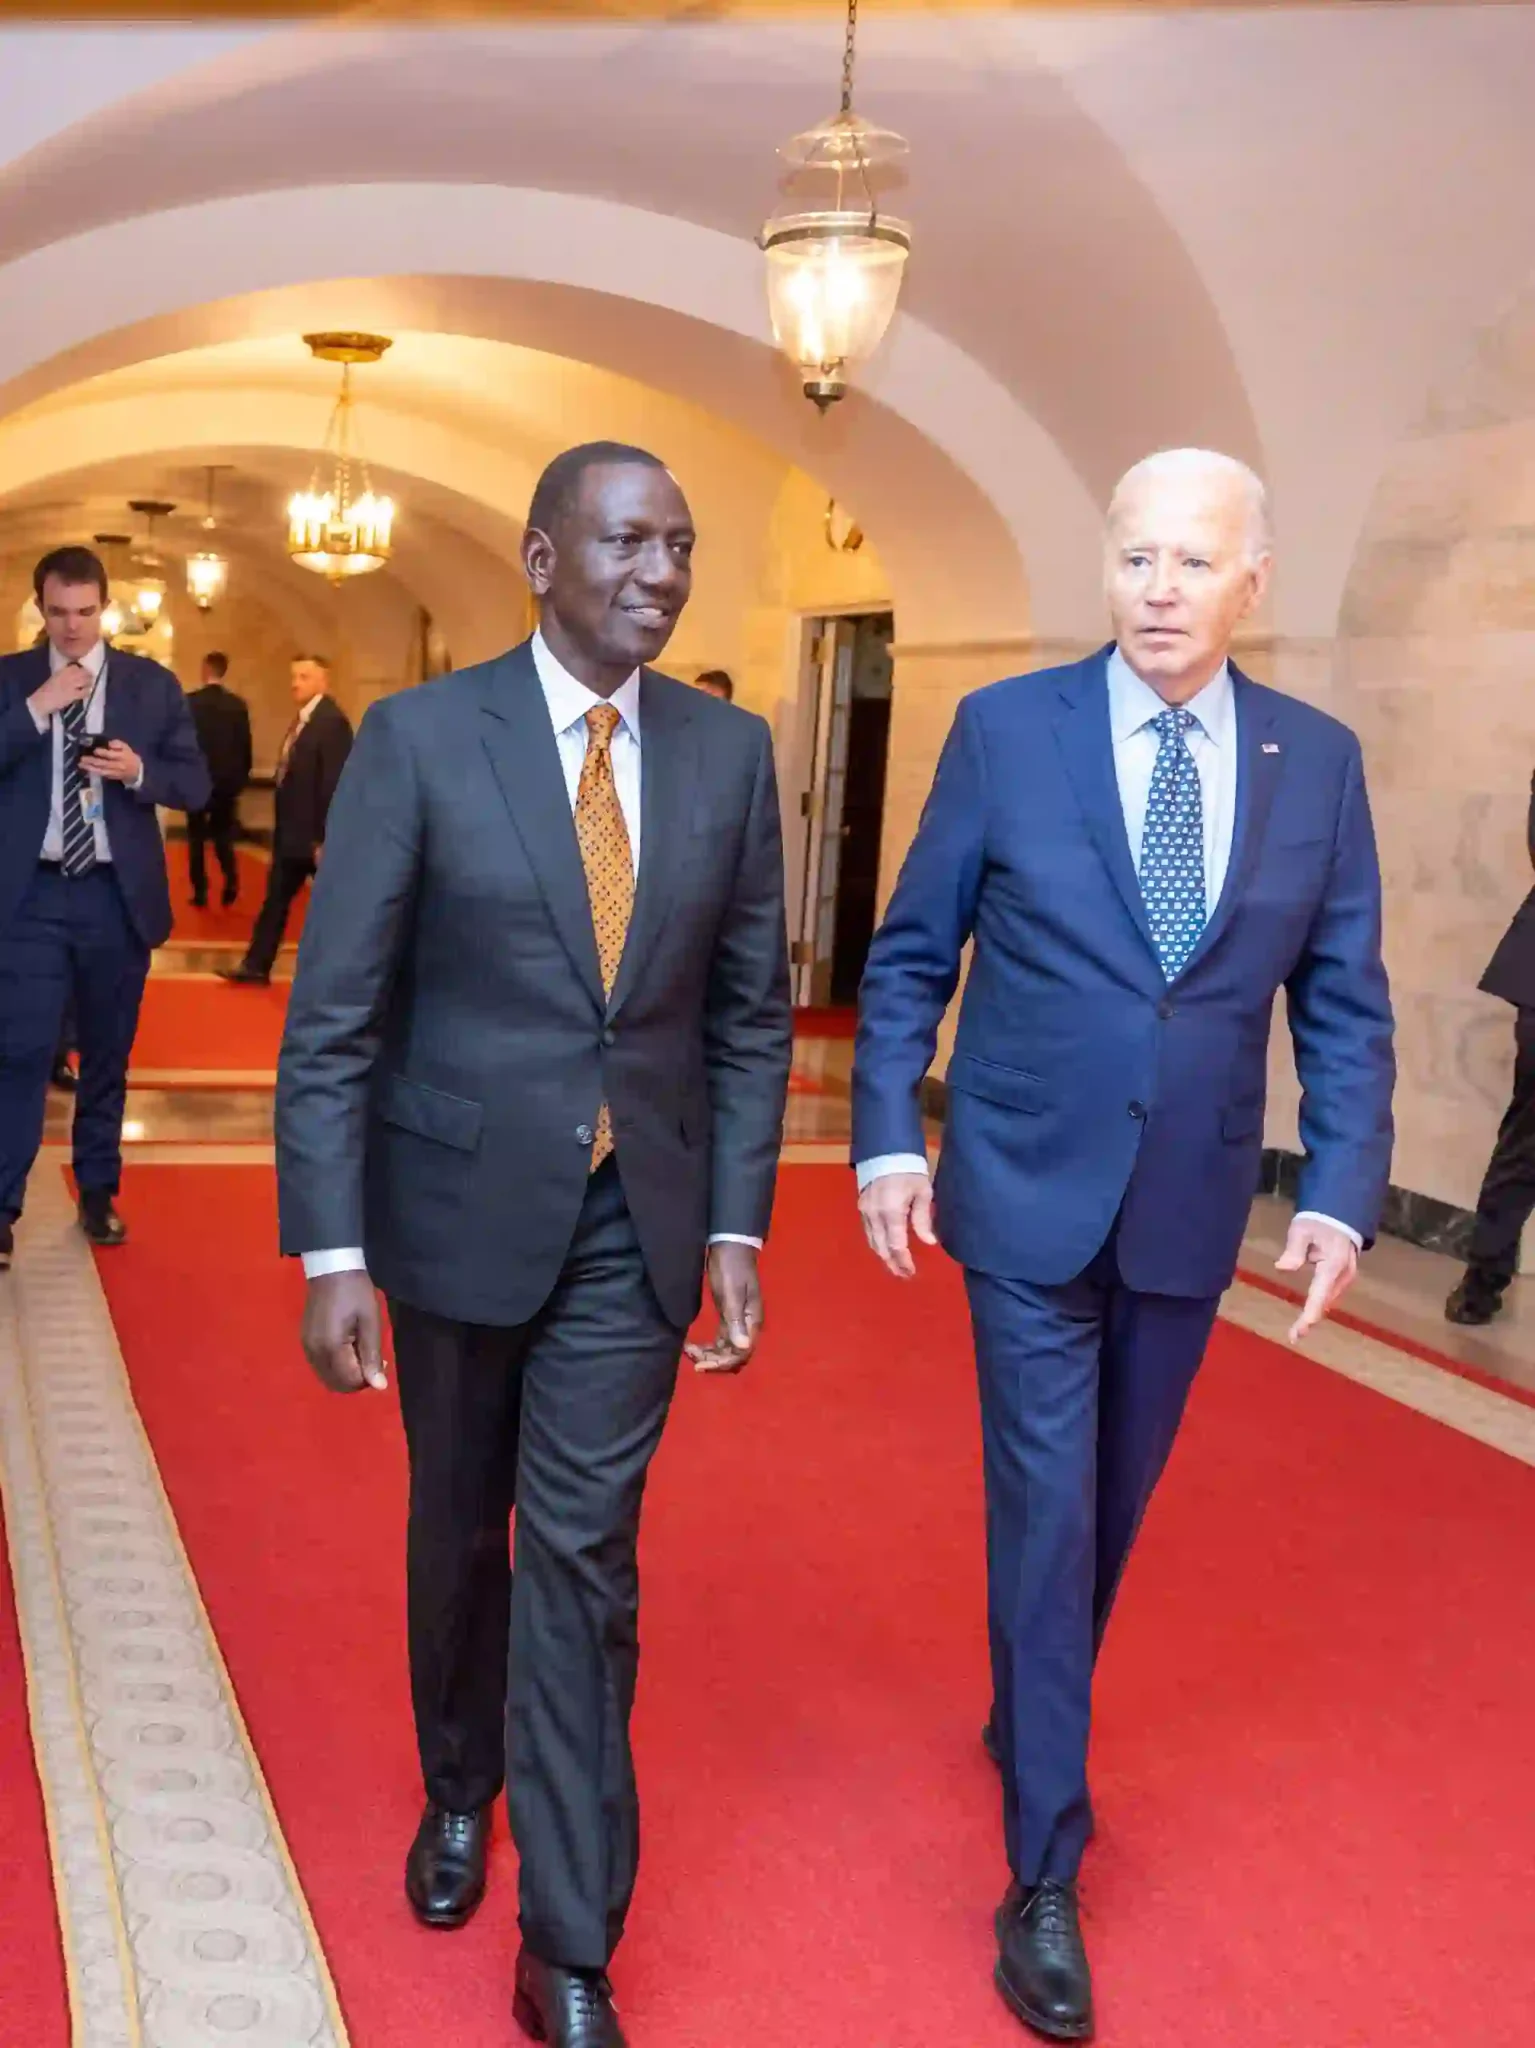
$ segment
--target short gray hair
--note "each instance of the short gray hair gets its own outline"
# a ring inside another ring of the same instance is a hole
[[[1138,461],[1121,478],[1111,496],[1107,516],[1111,523],[1122,499],[1131,486],[1147,479],[1205,474],[1226,479],[1240,489],[1246,501],[1249,557],[1255,562],[1272,553],[1272,535],[1266,486],[1249,465],[1222,453],[1196,448],[1175,448],[1156,452]]]

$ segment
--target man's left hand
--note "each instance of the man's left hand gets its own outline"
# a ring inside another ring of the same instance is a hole
[[[712,1344],[685,1346],[698,1372],[737,1373],[747,1364],[763,1327],[763,1308],[756,1247],[727,1241],[710,1246],[708,1254],[708,1278],[721,1321]]]
[[[128,744],[120,740],[113,740],[99,748],[87,749],[81,752],[80,764],[85,771],[106,780],[127,784],[135,783],[143,773],[143,761]]]
[[[1351,1238],[1332,1224],[1311,1217],[1297,1217],[1290,1226],[1284,1250],[1276,1263],[1276,1271],[1296,1273],[1309,1264],[1314,1270],[1304,1307],[1287,1334],[1291,1344],[1297,1344],[1328,1315],[1354,1279],[1358,1268],[1358,1251]]]

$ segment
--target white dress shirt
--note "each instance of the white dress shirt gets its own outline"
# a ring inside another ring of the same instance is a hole
[[[40,853],[42,861],[61,862],[64,850],[63,823],[65,731],[62,718],[59,713],[39,715],[33,708],[32,717],[40,732],[52,727],[53,774],[50,814]],[[85,732],[96,737],[104,731],[108,680],[103,674],[107,656],[106,644],[99,640],[77,664],[90,675],[95,686],[85,705]],[[92,823],[97,864],[110,864],[112,856],[104,817],[98,815]],[[74,664],[49,643],[50,676]],[[92,775],[88,780],[97,808],[101,807],[101,779]],[[142,767],[136,780],[125,787],[139,788],[143,779]]]
[[[615,789],[624,818],[637,877],[641,850],[641,770],[640,677],[638,669],[606,700],[571,675],[551,652],[540,633],[535,633],[530,647],[556,740],[571,808],[574,814],[590,733],[585,721],[589,710],[609,702],[621,715],[610,744]],[[307,1279],[366,1266],[361,1248],[303,1253],[302,1263]],[[762,1240],[723,1232],[710,1238],[710,1242],[738,1242],[760,1248]]]
[[[1223,663],[1219,671],[1185,706],[1197,723],[1185,734],[1200,780],[1203,817],[1207,916],[1213,915],[1227,877],[1234,835],[1237,781],[1237,719],[1229,665]],[[1108,659],[1107,678],[1113,762],[1132,863],[1138,874],[1148,799],[1160,741],[1153,722],[1168,707],[1159,694],[1132,669],[1116,645]],[[914,1154],[879,1156],[857,1164],[857,1180],[860,1191],[876,1178],[893,1173],[928,1173],[927,1158]],[[1298,1216],[1331,1223],[1362,1248],[1362,1237],[1348,1225],[1307,1210]]]

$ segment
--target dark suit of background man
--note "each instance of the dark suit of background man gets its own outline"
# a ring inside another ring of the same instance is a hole
[[[1074,1886],[1091,1823],[1086,1767],[1093,1662],[1131,1545],[1170,1448],[1249,1214],[1260,1165],[1271,1008],[1283,987],[1303,1094],[1301,1198],[1280,1267],[1316,1269],[1292,1340],[1328,1311],[1376,1228],[1388,1179],[1393,1028],[1380,952],[1380,884],[1357,740],[1330,717],[1244,679],[1226,660],[1232,631],[1261,595],[1270,569],[1262,485],[1229,459],[1184,450],[1148,459],[1119,486],[1110,515],[1106,580],[1117,645],[1076,665],[1002,682],[962,702],[916,837],[867,965],[854,1076],[853,1129],[865,1226],[874,1249],[898,1275],[913,1272],[907,1228],[932,1243],[934,1194],[927,1175],[918,1095],[969,939],[975,946],[947,1079],[948,1120],[936,1184],[937,1233],[966,1271],[981,1390],[988,1525],[990,1630],[1006,1848],[1014,1880],[998,1916],[998,1986],[1015,2014],[1049,2038],[1086,2039],[1093,2015]]]
[[[276,1097],[282,1244],[310,1273],[303,1340],[320,1378],[343,1392],[382,1382],[375,1281],[389,1298],[411,1472],[408,1560],[412,1693],[428,1806],[407,1863],[407,1896],[428,1925],[459,1926],[480,1901],[489,1811],[504,1781],[520,1860],[522,1946],[514,2009],[525,2030],[562,2048],[620,2045],[605,1972],[624,1927],[638,1862],[637,1802],[628,1732],[638,1666],[636,1538],[645,1473],[659,1441],[707,1260],[721,1331],[694,1359],[700,1369],[734,1371],[748,1358],[762,1317],[755,1262],[771,1210],[792,1050],[779,819],[769,732],[764,722],[651,671],[689,595],[694,528],[674,478],[642,451],[598,443],[557,458],[534,493],[523,563],[542,610],[536,637],[498,659],[382,701],[368,713],[337,798],[293,989]],[[515,1503],[515,1570],[508,1574],[507,1519]]]
[[[206,807],[186,814],[193,906],[203,908],[207,901],[206,844],[211,838],[223,878],[222,903],[227,909],[239,899],[239,877],[234,845],[239,797],[249,781],[252,763],[251,717],[244,699],[225,685],[229,659],[221,652],[209,652],[202,664],[202,686],[188,697],[188,705],[213,785]]]
[[[291,684],[296,710],[280,750],[275,779],[273,850],[267,888],[246,956],[239,966],[224,971],[224,978],[239,983],[268,983],[294,899],[317,870],[326,837],[329,811],[354,739],[350,722],[329,694],[330,665],[319,656],[305,655],[292,662]]]
[[[1445,1314],[1452,1323],[1483,1326],[1500,1312],[1504,1293],[1517,1272],[1522,1233],[1535,1209],[1535,890],[1531,891],[1515,916],[1479,984],[1482,990],[1515,1006],[1515,1063],[1511,1094],[1479,1195],[1466,1272],[1446,1302]],[[1535,866],[1535,784],[1533,780],[1526,833],[1531,862]]]
[[[48,635],[43,645],[0,659],[0,1187],[0,1266],[11,1263],[12,1229],[42,1137],[47,1087],[69,1009],[80,1058],[72,1150],[83,1229],[97,1244],[116,1245],[127,1234],[116,1211],[128,1062],[152,949],[169,937],[172,920],[157,806],[186,810],[206,803],[210,782],[177,678],[149,659],[109,650],[100,636],[108,579],[92,551],[71,546],[43,557],[33,583]]]

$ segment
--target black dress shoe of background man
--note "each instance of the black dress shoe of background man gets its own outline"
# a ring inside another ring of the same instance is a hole
[[[1075,1884],[1046,1881],[1028,1891],[1014,1882],[999,1909],[996,1921],[999,1951],[994,1983],[1010,2010],[1036,2033],[1051,2041],[1087,2041],[1094,2031],[1090,1972],[1081,1933]]]
[[[9,1221],[0,1222],[0,1273],[9,1270],[14,1258],[14,1237],[13,1224]]]
[[[270,981],[270,975],[251,968],[243,962],[236,966],[216,969],[219,977],[230,983],[238,985],[267,986]]]
[[[90,1242],[99,1247],[114,1248],[123,1244],[128,1236],[127,1228],[115,1208],[113,1197],[108,1194],[81,1192],[78,1207],[78,1218],[81,1229]]]
[[[1453,1324],[1476,1327],[1488,1324],[1502,1311],[1502,1288],[1481,1278],[1474,1270],[1468,1272],[1447,1298],[1444,1311],[1446,1319]]]
[[[612,1989],[605,1975],[591,1971],[575,1971],[548,1964],[524,1947],[517,1960],[512,2014],[520,2028],[532,2040],[552,2048],[628,2048],[612,2000]]]
[[[405,1887],[407,1896],[419,1922],[429,1927],[448,1930],[462,1928],[480,1904],[485,1892],[490,1810],[456,1814],[429,1802],[406,1860]]]

